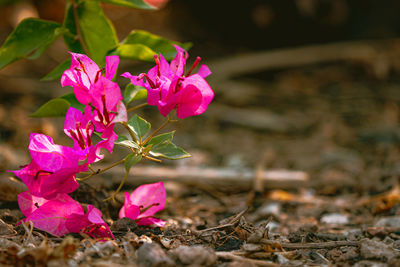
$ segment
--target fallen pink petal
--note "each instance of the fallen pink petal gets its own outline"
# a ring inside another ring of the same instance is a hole
[[[161,227],[165,225],[165,222],[159,219],[153,218],[154,214],[164,209],[165,205],[166,197],[166,191],[163,182],[157,182],[159,183],[147,184],[142,185],[137,188],[129,195],[129,193],[125,191],[125,201],[123,206],[120,211],[119,216],[120,218],[127,217],[133,220],[136,220],[139,225],[149,225],[154,224]]]

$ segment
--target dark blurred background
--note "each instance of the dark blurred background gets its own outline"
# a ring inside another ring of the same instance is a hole
[[[400,2],[395,0],[280,0],[216,1],[170,0],[158,11],[147,11],[104,5],[105,12],[113,23],[121,40],[133,29],[142,29],[181,42],[191,41],[194,45],[190,51],[191,59],[201,56],[214,73],[209,82],[216,92],[215,101],[203,116],[188,119],[178,125],[177,142],[187,148],[195,157],[180,164],[203,166],[220,166],[236,168],[254,168],[268,150],[274,156],[262,163],[267,168],[298,169],[308,171],[322,193],[333,194],[340,190],[356,191],[366,189],[375,192],[383,191],[393,184],[393,177],[400,174],[399,153],[400,129],[398,123],[400,96],[399,64],[400,46],[398,38],[400,34]],[[43,55],[35,61],[23,60],[12,64],[0,71],[0,123],[1,169],[14,168],[23,159],[28,160],[25,152],[29,131],[41,131],[54,136],[56,140],[62,140],[62,123],[52,119],[33,119],[25,117],[50,98],[70,92],[70,88],[61,88],[58,82],[39,82],[40,78],[49,72],[67,56],[65,45],[59,40]],[[0,10],[0,42],[4,40],[22,18],[32,16],[59,21],[63,20],[65,1],[59,0],[3,1]],[[123,61],[118,72],[143,70],[152,64]],[[163,119],[151,107],[142,111],[157,124]],[[252,62],[240,60],[250,55],[256,59],[258,67],[250,72],[245,70],[254,68]],[[224,71],[236,64],[241,68],[231,76]],[[307,55],[292,52],[298,47],[306,47]],[[268,60],[275,50],[282,52],[274,56],[274,65]],[[330,46],[321,52],[320,48],[326,45]],[[296,62],[297,57],[303,59],[300,63]],[[286,64],[280,64],[279,56]],[[339,41],[343,45],[335,46]]]

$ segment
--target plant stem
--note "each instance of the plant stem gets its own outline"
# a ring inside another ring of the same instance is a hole
[[[129,171],[127,171],[124,176],[124,177],[116,191],[109,197],[103,200],[103,201],[107,201],[113,199],[115,199],[115,196],[119,193],[123,186],[126,181],[127,178],[129,174]]]
[[[170,115],[168,115],[166,121],[157,129],[142,142],[141,143],[140,145],[143,146],[149,142],[152,138],[153,137],[160,131],[164,128],[171,122],[176,122],[176,120],[172,120],[172,118],[174,114],[174,112]]]
[[[127,112],[129,112],[140,108],[144,107],[148,105],[147,103],[144,103],[137,105],[128,109],[127,108]]]
[[[103,173],[104,172],[120,164],[125,162],[126,159],[125,158],[121,160],[117,162],[116,162],[109,166],[101,170],[96,171],[92,173],[85,177],[81,178],[77,178],[78,181],[84,181],[88,179],[97,174]]]
[[[142,156],[145,158],[156,162],[161,163],[162,161],[158,159],[145,155]]]
[[[75,0],[71,0],[72,5],[73,9],[74,20],[76,31],[76,36],[78,40],[79,40],[81,44],[83,49],[84,49],[86,55],[89,55],[89,51],[84,41],[80,30],[79,23],[79,19],[77,10],[78,6],[78,4],[76,4]]]
[[[89,164],[88,166],[89,170],[93,173],[97,173],[96,172]]]

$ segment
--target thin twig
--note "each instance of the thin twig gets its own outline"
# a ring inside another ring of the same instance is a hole
[[[167,120],[158,128],[143,141],[141,145],[144,146],[142,145],[148,144],[146,143],[152,139],[152,137],[153,137],[160,131],[165,127],[171,122],[169,117],[167,117]]]
[[[103,201],[107,201],[112,199],[115,200],[115,196],[119,193],[123,186],[126,180],[129,173],[128,170],[125,174],[125,175],[119,186],[115,192],[109,197],[103,200]]]
[[[236,255],[234,251],[227,252],[223,251],[218,251],[216,252],[215,252],[218,258],[220,258],[237,261],[242,261],[249,262],[255,265],[256,266],[275,267],[280,266],[280,265],[269,261],[263,260],[258,260],[250,259],[237,255]]]
[[[117,162],[116,162],[109,166],[105,168],[94,172],[85,177],[81,178],[77,178],[78,181],[84,181],[90,178],[95,175],[102,173],[120,164],[125,162],[126,159],[125,158],[121,160]]]
[[[21,224],[25,230],[27,235],[23,244],[24,246],[27,245],[28,241],[33,244],[32,237],[33,227],[33,223],[32,221],[28,221],[29,227],[28,229],[27,224],[26,226],[25,222],[22,222]]]
[[[76,0],[71,0],[72,5],[73,9],[74,21],[76,28],[76,36],[80,42],[82,46],[82,47],[87,55],[89,55],[89,51],[83,39],[80,29],[79,24],[79,20],[77,10],[78,6],[75,1]]]
[[[144,103],[137,105],[128,109],[127,108],[127,112],[129,112],[140,108],[144,107],[148,105],[147,103]]]
[[[327,241],[329,242],[311,243],[292,243],[284,242],[280,243],[283,249],[318,249],[333,248],[343,246],[359,246],[359,242],[357,241]],[[270,244],[272,240],[269,240],[263,239],[259,242],[265,244]]]
[[[158,159],[157,159],[150,156],[144,155],[143,156],[144,158],[154,161],[160,163],[163,161]]]

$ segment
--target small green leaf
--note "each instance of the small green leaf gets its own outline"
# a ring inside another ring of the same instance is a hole
[[[156,150],[172,142],[172,141],[175,131],[171,131],[173,132],[170,132],[158,135],[154,137],[146,144],[151,145],[152,145],[152,150]]]
[[[59,98],[61,98],[67,100],[69,102],[70,106],[79,110],[84,113],[85,105],[81,104],[76,98],[73,92],[68,94],[64,95]]]
[[[148,47],[142,44],[122,44],[117,47],[115,54],[120,56],[121,58],[133,60],[150,61],[150,62],[154,61],[154,55],[157,53]]]
[[[144,88],[140,86],[136,86],[130,83],[125,87],[124,94],[124,101],[126,105],[127,105],[133,101],[135,100],[139,100],[146,99],[147,97],[147,90]]]
[[[33,18],[28,18],[19,23],[13,32],[8,36],[6,40],[0,48],[0,68],[1,68],[15,61],[23,58],[34,59],[39,57],[44,51],[57,37],[63,33],[63,31],[60,24],[51,21],[47,21]]]
[[[141,0],[100,0],[103,2],[121,6],[136,8],[143,9],[154,9],[156,8],[146,3],[145,1]]]
[[[165,38],[150,33],[146,31],[140,30],[135,30],[130,33],[121,43],[116,49],[115,53],[123,58],[134,60],[153,61],[154,59],[154,55],[161,53],[168,61],[174,58],[176,54],[176,50],[173,45],[178,45],[183,48],[187,50],[193,45],[190,43],[180,43],[175,41],[171,41]]]
[[[85,43],[91,58],[98,64],[102,66],[105,65],[105,57],[108,51],[116,48],[119,42],[113,25],[105,15],[99,1],[93,0],[84,0],[86,1],[81,1],[77,8],[78,22],[80,30],[84,43]]]
[[[125,159],[125,169],[128,173],[131,168],[131,167],[141,161],[142,157],[142,155],[133,154],[129,154]]]
[[[125,136],[121,135],[119,135],[117,139],[114,143],[117,144],[123,141],[129,140],[129,138]]]
[[[131,149],[131,148],[138,149],[139,149],[139,147],[137,143],[131,140],[124,140],[117,142],[116,140],[115,144]]]
[[[49,81],[56,80],[60,79],[61,76],[64,71],[69,68],[71,63],[71,59],[67,59],[61,63],[49,73],[40,80],[43,81]]]
[[[31,113],[30,117],[53,117],[64,116],[70,106],[70,104],[67,100],[60,98],[50,100],[43,105],[36,111],[32,114]]]
[[[153,148],[150,152],[151,155],[155,157],[159,157],[173,160],[178,159],[182,159],[184,158],[191,157],[191,155],[181,148],[172,143],[167,143],[166,145],[155,148]]]
[[[151,125],[151,124],[136,114],[128,121],[128,125],[139,139],[141,140],[143,137],[143,136],[147,134],[150,129]]]

